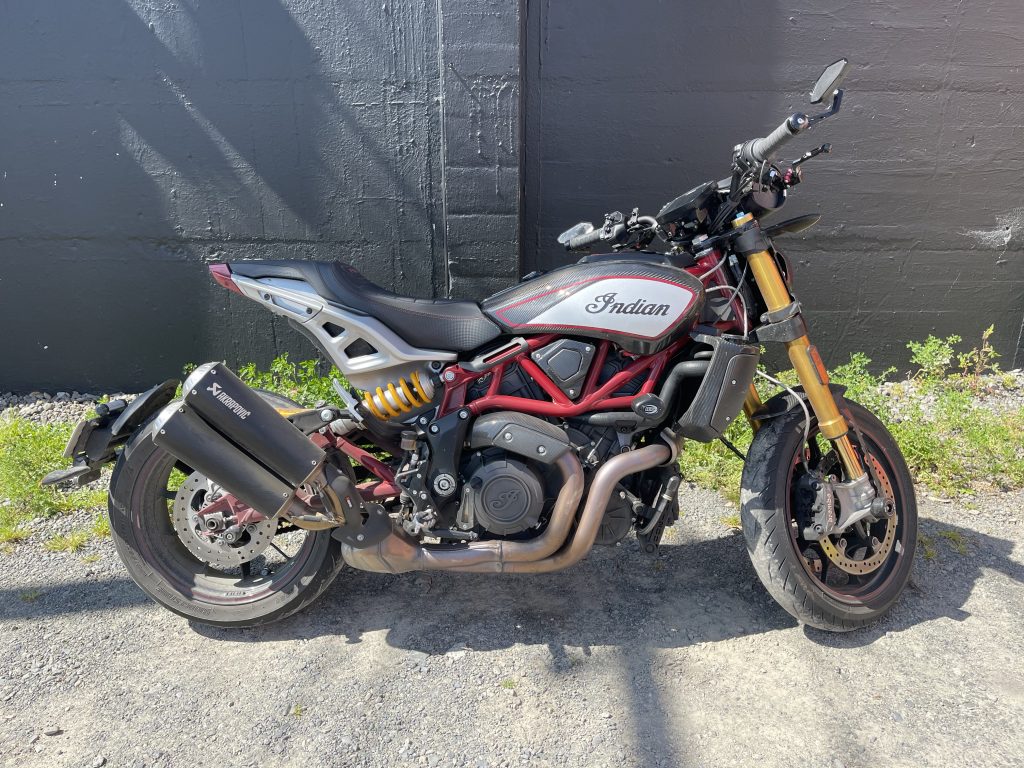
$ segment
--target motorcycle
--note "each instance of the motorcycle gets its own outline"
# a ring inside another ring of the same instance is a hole
[[[828,104],[819,115],[793,114],[768,136],[736,145],[729,178],[698,185],[652,215],[610,213],[599,227],[582,222],[557,238],[570,251],[606,250],[544,273],[534,273],[482,302],[416,299],[388,293],[342,263],[250,260],[209,266],[216,283],[290,320],[348,380],[334,382],[339,401],[308,409],[273,393],[252,390],[221,362],[202,364],[183,381],[167,380],[132,401],[103,404],[75,429],[65,454],[74,463],[43,481],[89,483],[112,461],[108,511],[114,543],[132,578],[152,599],[192,621],[221,626],[251,626],[277,620],[303,609],[327,588],[343,566],[383,573],[434,570],[486,573],[548,573],[572,567],[596,545],[614,545],[633,531],[644,554],[656,555],[665,530],[678,520],[679,456],[687,441],[722,440],[742,458],[741,527],[753,566],[768,592],[797,620],[827,630],[852,630],[885,615],[908,584],[918,532],[913,482],[896,442],[877,418],[831,383],[792,288],[793,269],[773,240],[815,224],[815,215],[762,225],[802,179],[803,163],[832,149],[825,143],[789,164],[777,164],[776,155],[790,140],[840,110],[845,59],[827,67],[811,90],[811,104]],[[758,370],[763,344],[783,344],[801,385],[789,387]],[[727,440],[725,432],[742,412],[755,434],[745,455]],[[779,386],[779,393],[763,403],[753,382],[759,374]]]

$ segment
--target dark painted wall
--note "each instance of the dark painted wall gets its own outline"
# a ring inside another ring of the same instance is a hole
[[[382,2],[135,0],[15,0],[0,4],[0,321],[0,390],[48,388],[134,389],[179,372],[183,363],[218,358],[265,361],[280,349],[309,357],[313,350],[292,330],[208,280],[206,262],[249,258],[344,258],[386,286],[421,296],[486,294],[506,284],[518,267],[519,23],[517,11],[482,0],[389,0]]]
[[[1018,0],[871,2],[742,2],[686,3],[643,0],[583,4],[529,1],[527,27],[524,229],[524,269],[562,263],[569,258],[554,245],[555,234],[574,222],[637,206],[649,212],[700,181],[725,176],[734,143],[765,134],[792,111],[809,109],[804,96],[823,66],[842,55],[852,60],[843,111],[794,144],[792,156],[824,140],[834,143],[834,153],[805,165],[805,183],[794,192],[782,216],[820,210],[824,217],[818,227],[789,241],[799,294],[810,314],[812,333],[830,363],[844,361],[852,350],[863,350],[881,363],[907,364],[906,340],[953,332],[975,340],[991,322],[1004,366],[1024,364],[1021,336],[1024,313],[1024,205],[1020,191],[1024,157],[1024,8]]]
[[[822,210],[822,225],[789,245],[815,337],[832,363],[861,348],[882,361],[905,362],[904,341],[934,332],[976,336],[993,321],[1005,363],[1023,364],[1024,276],[1020,260],[1024,207],[1017,196],[1024,117],[1024,12],[1016,2],[813,3],[543,2],[522,0],[525,47],[519,46],[520,10],[501,0],[457,0],[324,3],[313,0],[96,0],[22,0],[0,6],[0,389],[139,387],[179,371],[182,363],[216,358],[265,361],[280,349],[307,356],[311,350],[297,334],[208,281],[205,263],[244,258],[345,258],[388,287],[417,295],[482,296],[510,282],[517,271],[566,261],[552,242],[557,231],[582,218],[637,205],[649,211],[698,181],[723,175],[733,143],[763,133],[796,108],[821,65],[842,54],[854,62],[844,112],[811,135],[834,143],[834,155],[812,162],[786,213]]]

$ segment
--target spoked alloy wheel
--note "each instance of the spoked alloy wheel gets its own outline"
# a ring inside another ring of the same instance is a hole
[[[854,402],[839,400],[840,409],[858,429],[868,452],[864,459],[877,493],[888,502],[892,516],[856,523],[844,531],[823,536],[813,531],[814,514],[825,503],[839,505],[822,490],[822,479],[842,475],[838,459],[829,442],[820,436],[812,414],[808,440],[804,442],[804,411],[798,408],[766,422],[755,436],[744,466],[741,515],[749,554],[761,581],[781,606],[801,621],[823,629],[842,631],[854,629],[877,619],[894,604],[909,580],[917,534],[917,514],[912,481],[899,449],[885,427],[869,411]]]
[[[111,482],[109,503],[112,537],[130,575],[143,590],[162,605],[191,620],[219,626],[248,626],[269,623],[302,609],[326,589],[343,565],[339,542],[331,538],[331,531],[306,531],[275,520],[247,527],[233,543],[203,530],[203,519],[196,514],[219,490],[204,477],[177,463],[175,458],[152,443],[150,427],[145,427],[132,439],[117,462]]]

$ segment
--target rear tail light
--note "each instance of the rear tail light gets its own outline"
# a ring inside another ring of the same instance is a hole
[[[238,286],[234,283],[229,266],[224,263],[217,263],[209,265],[209,270],[214,280],[222,287],[239,294],[242,293]]]

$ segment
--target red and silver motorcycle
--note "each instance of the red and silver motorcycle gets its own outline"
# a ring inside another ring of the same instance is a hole
[[[819,115],[794,114],[769,136],[737,145],[729,178],[700,185],[664,206],[656,216],[609,214],[600,228],[580,223],[558,238],[569,250],[605,249],[570,266],[532,275],[482,302],[421,300],[388,293],[343,264],[301,261],[249,261],[209,267],[217,283],[290,320],[348,380],[336,383],[338,402],[311,409],[248,387],[221,362],[202,365],[187,378],[176,401],[177,381],[164,382],[130,403],[112,402],[78,427],[67,449],[75,464],[46,481],[94,480],[104,462],[115,461],[108,506],[114,542],[132,577],[153,599],[192,621],[244,627],[280,619],[306,606],[330,584],[343,565],[384,574],[433,569],[465,572],[544,573],[572,567],[596,545],[613,545],[634,531],[643,553],[656,554],[664,531],[678,519],[679,456],[687,441],[715,441],[743,414],[755,429],[742,477],[742,525],[751,559],[765,587],[787,611],[808,624],[832,630],[850,630],[885,614],[908,583],[918,526],[912,481],[898,447],[879,420],[831,385],[792,290],[790,267],[772,240],[814,224],[815,215],[762,226],[759,219],[781,207],[808,159],[831,148],[825,144],[786,166],[773,162],[788,140],[840,109],[845,59],[827,68],[812,90],[811,101],[830,105]],[[755,388],[761,344],[783,343],[801,383],[762,403]]]

